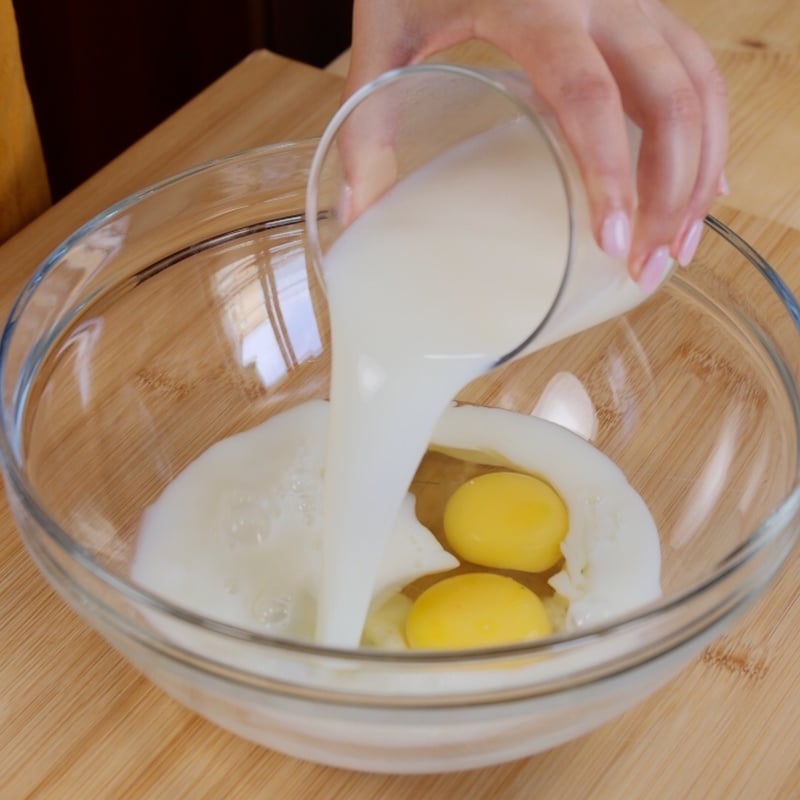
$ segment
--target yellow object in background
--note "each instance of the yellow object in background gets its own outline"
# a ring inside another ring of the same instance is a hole
[[[556,565],[562,558],[560,546],[568,531],[568,512],[562,499],[548,483],[530,475],[511,472],[495,472],[479,476],[462,485],[449,499],[444,512],[444,530],[447,541],[458,556],[472,563],[488,567],[536,572],[542,572]]]
[[[425,590],[414,603],[406,621],[406,640],[412,649],[463,649],[507,645],[550,635],[552,627],[542,602],[536,594],[514,579],[491,573],[469,573],[444,579]]]
[[[11,0],[0,0],[0,242],[4,241],[47,208],[50,202],[49,187],[36,123],[24,75],[19,46],[16,21]]]

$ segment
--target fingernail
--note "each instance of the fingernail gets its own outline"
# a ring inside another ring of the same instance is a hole
[[[688,230],[684,237],[680,247],[677,259],[679,264],[683,267],[688,266],[694,256],[700,241],[703,230],[703,220],[696,220]]]
[[[645,262],[637,282],[642,291],[648,294],[654,291],[659,285],[663,279],[670,261],[669,248],[666,246],[661,246],[652,251]]]
[[[726,196],[730,194],[730,189],[724,171],[720,175],[718,183],[718,192],[720,196]]]
[[[609,214],[603,222],[601,230],[601,246],[604,252],[614,259],[626,258],[630,248],[630,225],[627,214],[620,209]]]

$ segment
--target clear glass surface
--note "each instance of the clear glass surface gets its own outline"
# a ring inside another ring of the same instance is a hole
[[[502,367],[464,389],[458,400],[546,416],[581,433],[615,461],[651,508],[661,536],[664,598],[630,617],[586,634],[496,650],[441,654],[338,652],[271,638],[200,616],[146,592],[129,578],[141,513],[183,468],[214,442],[307,399],[327,397],[330,353],[324,294],[306,260],[304,193],[315,141],[257,150],[198,169],[120,203],[79,230],[42,264],[13,307],[0,344],[2,466],[11,507],[21,536],[42,572],[66,601],[159,686],[206,717],[261,744],[301,757],[351,768],[395,772],[422,772],[471,768],[527,755],[575,737],[618,714],[663,684],[751,604],[778,570],[797,538],[799,307],[767,263],[721,224],[712,219],[692,269],[676,273],[656,295],[626,315]]]
[[[398,221],[380,227],[381,237],[369,243],[376,269],[392,269],[398,252],[402,263],[422,263],[427,273],[438,269],[417,249],[419,239],[439,230],[467,245],[459,260],[459,280],[428,281],[424,294],[442,308],[466,303],[479,291],[486,316],[507,321],[509,349],[492,354],[499,364],[565,337],[588,319],[593,324],[637,305],[647,296],[628,276],[624,261],[608,257],[596,244],[580,172],[557,121],[520,72],[428,63],[387,71],[348,98],[326,127],[312,162],[306,205],[309,261],[324,286],[326,279],[326,255],[353,223],[381,198],[391,199]],[[641,130],[628,119],[627,131],[632,169],[638,158]],[[414,210],[396,201],[424,179],[427,192],[417,195]],[[509,303],[524,302],[525,313],[509,313]],[[445,165],[459,163],[455,181]],[[519,276],[539,275],[534,285]],[[512,238],[503,232],[508,226],[516,230]],[[482,167],[474,168],[476,156]]]
[[[524,263],[506,266],[504,255],[490,258],[478,267],[487,314],[503,315],[503,296],[496,285],[508,267],[530,270],[544,241],[553,255],[546,266],[554,275],[539,286],[539,295],[530,299],[531,317],[517,325],[512,348],[497,359],[503,362],[525,348],[546,324],[568,291],[570,270],[576,251],[576,229],[586,228],[586,215],[575,165],[565,149],[555,120],[545,112],[520,74],[508,71],[480,70],[448,64],[425,64],[389,71],[351,95],[334,116],[322,136],[311,167],[306,209],[310,261],[324,286],[325,276],[324,256],[350,224],[394,187],[464,151],[490,141],[489,151],[513,150],[513,175],[524,174],[532,192],[528,224],[518,232]],[[508,180],[484,185],[479,173],[473,183],[465,178],[460,184],[461,195],[474,198],[462,210],[456,225],[446,201],[434,207],[425,223],[469,241],[476,250],[482,240],[493,240],[496,217],[509,219],[515,207]],[[444,286],[431,282],[427,292],[437,292],[436,301],[444,307],[459,300],[448,281]],[[385,257],[375,268],[387,269]],[[538,296],[546,291],[546,302],[539,303]],[[390,244],[384,254],[390,257],[394,244]],[[511,138],[498,138],[513,131]]]

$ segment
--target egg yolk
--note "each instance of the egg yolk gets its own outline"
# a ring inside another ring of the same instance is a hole
[[[568,531],[568,514],[564,502],[549,484],[531,475],[509,472],[494,472],[477,477],[462,485],[448,500],[444,514],[444,530],[447,541],[458,556],[469,562],[488,567],[536,572],[545,571],[558,563],[562,556],[560,546]]]
[[[443,580],[426,589],[415,601],[406,620],[405,633],[410,648],[427,649],[461,649],[509,644],[549,635],[553,630],[540,598],[526,587],[512,578],[489,573],[460,574]]]

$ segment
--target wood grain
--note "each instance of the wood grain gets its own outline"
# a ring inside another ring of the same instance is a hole
[[[782,800],[800,797],[800,758],[795,738],[800,709],[798,653],[800,560],[796,553],[770,590],[746,618],[648,702],[590,735],[541,756],[490,769],[442,776],[404,777],[363,775],[320,767],[264,751],[201,720],[152,687],[58,600],[37,572],[17,538],[4,498],[0,510],[0,799],[27,798],[319,798],[352,797],[362,800],[409,800],[420,797],[543,799],[689,798]],[[119,197],[196,162],[267,142],[317,134],[337,103],[342,79],[261,52],[253,55],[148,136],[0,249],[0,308],[4,313],[33,267],[75,227]],[[730,178],[734,192],[717,211],[777,265],[794,291],[800,291],[800,163],[794,154],[800,128],[796,98],[800,65],[800,12],[796,3],[767,0],[762,3],[681,0],[677,5],[710,40],[731,83],[733,103]],[[481,46],[460,51],[465,58],[491,58]]]

